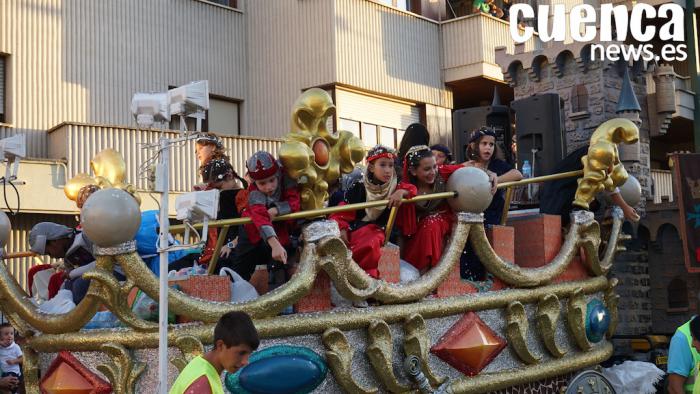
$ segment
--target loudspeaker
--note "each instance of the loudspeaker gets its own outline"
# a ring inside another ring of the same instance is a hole
[[[485,106],[481,107],[476,107],[457,110],[453,112],[453,136],[454,140],[453,157],[458,164],[466,161],[466,148],[471,132],[478,129],[486,124],[486,120],[487,116],[490,112],[490,106]]]
[[[511,102],[511,108],[515,111],[517,144],[517,160],[519,164],[518,168],[522,168],[523,161],[528,159],[533,170],[533,176],[550,175],[556,166],[566,155],[566,139],[563,115],[563,107],[564,103],[556,93],[545,93]],[[533,150],[536,150],[533,161]]]

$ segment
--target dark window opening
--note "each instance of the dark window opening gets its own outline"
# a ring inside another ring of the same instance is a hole
[[[571,95],[571,99],[572,113],[576,113],[581,112],[588,111],[588,95],[586,87],[582,84],[578,84],[572,88]]]
[[[688,308],[689,305],[687,289],[687,286],[685,281],[679,278],[674,278],[668,285],[667,289],[668,297],[668,309]]]

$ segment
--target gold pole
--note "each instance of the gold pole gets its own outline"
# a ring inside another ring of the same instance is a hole
[[[386,243],[390,241],[389,240],[398,209],[397,207],[392,207],[390,211],[389,218],[388,218],[385,230],[385,240],[383,244],[386,245]]]
[[[208,264],[208,275],[213,275],[217,263],[219,258],[219,254],[227,235],[230,226],[226,225],[222,227],[221,233],[217,235],[217,242],[212,256]]]
[[[26,252],[18,252],[5,254],[2,258],[2,259],[7,260],[17,258],[30,257],[39,256],[39,255],[33,252],[29,251],[24,251]]]
[[[271,220],[275,221],[294,220],[328,215],[334,213],[356,210],[375,207],[384,206],[388,204],[389,200],[378,200],[376,201],[353,204],[296,212],[289,214],[276,217]],[[401,203],[412,203],[436,199],[451,198],[455,196],[455,192],[451,191],[417,196],[411,199],[403,199]],[[219,220],[209,222],[209,227],[221,227],[225,225],[239,225],[251,223],[251,218],[242,218]],[[170,233],[180,233],[184,232],[184,225],[176,225],[170,227]],[[202,223],[197,223],[192,226],[198,229],[202,229]]]
[[[507,187],[506,190],[505,199],[505,203],[503,209],[500,223],[501,225],[505,225],[507,220],[509,210],[511,202],[513,190],[513,187]]]
[[[499,183],[496,188],[505,188],[513,186],[526,185],[526,184],[543,182],[562,179],[567,178],[579,176],[583,175],[583,170],[578,170],[576,171],[572,171],[554,174],[537,177],[533,178],[528,178],[518,181]]]
[[[378,200],[376,201],[353,204],[295,212],[273,218],[272,221],[278,221],[302,219],[329,215],[329,214],[370,208],[388,205],[389,200]],[[583,171],[571,171],[562,173],[524,179],[520,181],[510,182],[505,182],[496,186],[499,188],[504,188],[532,183],[542,182],[583,175]],[[417,196],[410,199],[403,199],[401,203],[412,203],[437,199],[451,198],[455,197],[456,192],[452,191]],[[232,226],[246,224],[251,222],[251,218],[236,218],[209,222],[209,227],[221,227],[225,225],[230,225]],[[183,233],[185,228],[184,225],[176,225],[170,227],[170,233]],[[197,229],[202,229],[202,223],[199,223],[192,226]]]

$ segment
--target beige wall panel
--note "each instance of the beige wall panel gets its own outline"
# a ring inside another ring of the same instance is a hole
[[[388,127],[405,130],[412,123],[420,121],[420,111],[418,107],[408,104],[364,95],[339,89],[336,89],[336,104],[338,117]]]
[[[302,91],[310,87],[330,84],[335,81],[333,12],[334,6],[333,1],[323,0],[246,1],[246,13],[248,33],[248,94],[243,105],[242,134],[269,137],[281,137],[289,131],[291,109],[295,100]]]
[[[193,0],[131,0],[109,1],[69,0],[1,0],[0,5],[0,51],[10,54],[10,75],[9,90],[11,132],[26,132],[28,136],[28,155],[43,158],[48,152],[46,130],[62,122],[69,121],[106,124],[135,125],[129,110],[130,98],[138,91],[164,91],[171,85],[180,85],[193,80],[209,79],[211,93],[242,100],[246,91],[245,33],[245,15],[237,11]]]
[[[445,106],[452,106],[451,97],[444,89],[441,79],[439,32],[439,24],[370,1],[354,0],[336,0],[335,30],[336,34],[337,80],[341,83],[386,95],[398,97],[417,102],[425,102]]]
[[[161,133],[157,131],[95,125],[65,124],[49,133],[49,157],[53,159],[67,159],[69,179],[79,173],[90,173],[90,160],[103,149],[111,148],[121,152],[130,152],[125,158],[127,169],[127,181],[141,189],[147,189],[147,180],[139,175],[139,168],[152,157],[154,151],[145,149],[143,144],[156,144]],[[171,191],[192,191],[194,186],[198,181],[198,170],[199,164],[196,158],[194,142],[190,141],[173,147],[171,154],[169,182]],[[272,139],[222,136],[222,140],[233,165],[240,175],[244,174],[245,160],[258,150],[267,150],[275,156],[281,141]],[[171,138],[177,137],[177,133],[167,132]]]
[[[10,239],[5,249],[8,253],[20,252],[29,250],[28,236],[31,229],[35,224],[44,221],[50,221],[66,225],[70,227],[75,227],[77,223],[74,215],[59,215],[31,214],[23,213],[15,216],[9,215],[12,227]],[[30,268],[35,265],[50,262],[51,259],[47,256],[36,257],[9,259],[5,259],[3,263],[6,264],[10,272],[17,280],[22,287],[27,291],[27,273]]]

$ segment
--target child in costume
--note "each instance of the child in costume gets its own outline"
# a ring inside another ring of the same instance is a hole
[[[522,174],[506,162],[495,157],[497,153],[496,134],[492,128],[482,127],[471,134],[467,151],[468,161],[463,164],[467,166],[472,166],[484,170],[492,176],[497,176],[497,183],[516,181],[523,179]],[[469,244],[466,244],[460,259],[460,268],[461,276],[465,279],[480,281],[487,279],[485,269]],[[504,190],[497,190],[489,206],[484,212],[484,224],[488,226],[500,224],[505,202]]]
[[[288,253],[287,249],[291,250],[290,233],[294,224],[290,221],[272,222],[273,218],[300,210],[301,201],[299,192],[296,182],[284,175],[281,166],[269,152],[259,151],[250,157],[246,163],[248,173],[253,182],[249,185],[248,205],[242,215],[251,218],[252,222],[244,226],[245,231],[240,232],[233,267],[244,279],[249,280],[257,264],[267,264],[271,279],[271,289],[287,280],[285,266],[287,262]]]
[[[380,250],[385,241],[385,229],[391,208],[400,206],[402,198],[410,198],[415,196],[416,190],[414,185],[403,182],[399,188],[394,167],[396,156],[395,151],[382,145],[376,145],[367,152],[367,166],[363,175],[353,183],[345,192],[343,201],[338,205],[361,203],[389,199],[390,203],[386,206],[377,207],[356,211],[349,211],[330,215],[330,219],[337,222],[341,231],[341,237],[346,241],[352,252],[354,261],[372,277],[379,278],[379,273],[377,269],[380,256]]]
[[[444,198],[402,205],[397,218],[397,224],[406,238],[402,250],[404,259],[413,265],[423,273],[433,266],[437,264],[442,254],[444,243],[451,231],[455,216]],[[447,179],[454,172],[463,165],[446,165],[438,166],[431,150],[427,145],[413,146],[406,155],[403,161],[403,172],[402,183],[399,187],[408,189],[403,183],[409,183],[415,187],[418,195],[445,192]]]
[[[245,188],[248,188],[248,183],[236,173],[231,164],[226,160],[222,158],[216,158],[210,160],[200,168],[202,178],[206,184],[205,190],[217,189],[220,190],[219,201],[219,208],[217,216],[217,220],[240,218],[240,214],[237,208],[238,200],[242,190],[241,185]],[[239,230],[239,226],[234,226],[229,228],[227,233],[225,242],[221,249],[219,258],[215,272],[220,268],[224,266],[229,266],[233,256],[232,253],[238,240]],[[207,243],[199,259],[199,264],[208,264],[212,257],[218,238],[218,230],[210,227],[208,235]]]
[[[248,364],[248,359],[252,352],[259,347],[259,339],[257,331],[250,317],[245,312],[228,312],[220,318],[214,330],[214,344],[213,349],[203,355],[194,357],[180,373],[170,390],[169,394],[223,394],[224,390],[220,374],[225,370],[230,373],[234,373],[241,368]]]

